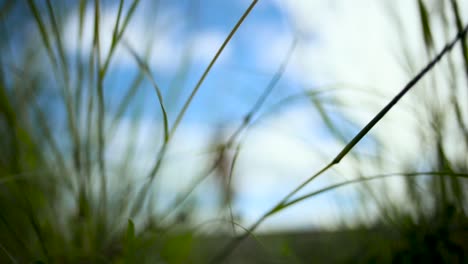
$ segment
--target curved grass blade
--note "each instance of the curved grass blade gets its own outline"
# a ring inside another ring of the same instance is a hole
[[[410,177],[421,176],[426,176],[430,175],[435,176],[464,178],[468,178],[468,174],[464,173],[457,173],[449,171],[445,172],[420,172],[406,173],[408,172],[402,173],[394,173],[378,175],[356,179],[350,180],[332,185],[318,190],[304,195],[290,201],[276,208],[268,215],[272,215],[284,209],[304,200],[308,199],[320,194],[345,186],[358,183],[391,177],[398,176]]]
[[[169,134],[168,121],[166,109],[164,105],[163,97],[160,89],[151,73],[151,72],[147,63],[142,60],[138,55],[134,49],[132,49],[128,43],[124,42],[124,44],[126,48],[130,53],[137,63],[140,69],[146,76],[150,81],[152,85],[156,92],[159,102],[163,117],[164,129],[164,143],[168,142],[169,138]]]

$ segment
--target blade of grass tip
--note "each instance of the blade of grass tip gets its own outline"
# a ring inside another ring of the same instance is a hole
[[[444,47],[417,75],[413,77],[397,95],[372,119],[337,155],[332,161],[310,177],[287,195],[269,211],[268,211],[253,224],[249,229],[249,230],[253,231],[267,218],[272,214],[276,212],[295,194],[314,179],[319,176],[332,167],[340,162],[357,143],[372,129],[399,100],[424,76],[435,66],[435,64],[441,60],[447,52],[451,51],[457,42],[467,34],[468,29],[468,25],[466,25],[463,31],[458,32],[455,38]],[[225,259],[246,237],[245,234],[233,240],[217,255],[213,259],[211,263],[218,263]]]
[[[81,43],[82,37],[83,39],[84,21],[86,8],[88,1],[86,0],[80,0],[79,7],[79,15],[78,34],[78,39]]]
[[[119,41],[122,37],[125,31],[125,30],[129,23],[135,11],[139,4],[140,0],[134,0],[129,9],[123,23],[122,24],[122,28],[120,32],[118,33],[117,40],[115,41]]]
[[[120,22],[123,6],[124,0],[120,0],[117,16],[112,36],[112,46],[114,46],[116,42],[118,35],[118,30]]]
[[[109,66],[112,55],[117,43],[118,31],[119,26],[122,12],[124,0],[120,0],[118,10],[117,16],[112,35],[111,45],[109,51],[109,52],[105,60],[103,68],[103,72],[106,72],[108,67]]]
[[[132,49],[130,45],[126,42],[124,41],[123,43],[126,48],[130,53],[137,63],[140,69],[146,76],[150,81],[152,85],[156,92],[159,102],[163,117],[164,127],[164,143],[168,142],[169,137],[169,133],[168,122],[167,113],[165,108],[162,94],[160,89],[151,73],[149,66],[139,57],[135,50]]]
[[[103,75],[107,72],[110,61],[114,53],[115,49],[120,41],[138,5],[140,1],[141,0],[135,0],[131,5],[128,12],[124,19],[124,21],[122,24],[121,30],[119,32],[118,29],[120,20],[120,16],[121,8],[119,5],[119,15],[118,15],[113,34],[112,39],[111,45],[108,56],[106,58],[104,65],[102,68]],[[123,5],[123,1],[121,1],[122,6]]]
[[[426,7],[423,1],[424,0],[418,0],[418,7],[420,18],[420,22],[422,26],[423,36],[426,47],[428,54],[433,47],[433,42],[432,31],[431,29],[429,15]]]

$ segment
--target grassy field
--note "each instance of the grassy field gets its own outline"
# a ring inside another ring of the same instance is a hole
[[[247,5],[189,91],[176,105],[160,86],[148,58],[152,51],[149,47],[144,55],[124,38],[129,23],[135,18],[141,4],[139,0],[115,1],[115,22],[107,40],[102,33],[102,11],[109,1],[27,1],[0,1],[0,201],[0,263],[108,263],[321,263],[466,263],[468,259],[467,181],[468,175],[468,53],[466,15],[461,12],[467,1],[414,1],[420,28],[418,35],[423,50],[414,55],[403,37],[397,50],[408,81],[401,87],[395,87],[394,94],[356,133],[344,131],[325,104],[339,104],[340,98],[327,101],[318,96],[337,87],[326,87],[302,93],[318,113],[328,133],[342,146],[336,154],[313,174],[285,195],[272,202],[274,206],[265,212],[249,227],[239,224],[232,208],[233,198],[231,179],[241,151],[245,148],[247,134],[258,120],[267,100],[282,77],[300,37],[296,39],[268,83],[230,134],[219,142],[210,142],[212,157],[202,174],[186,189],[179,191],[166,212],[156,211],[155,201],[158,196],[158,179],[167,161],[168,152],[194,101],[225,50],[261,1],[254,0]],[[303,232],[254,235],[257,228],[273,215],[281,214],[290,207],[322,194],[341,189],[347,186],[359,186],[364,208],[372,203],[379,217],[348,227],[344,225],[331,231],[307,230]],[[386,146],[392,145],[391,130],[378,139],[378,150],[372,159],[353,151],[358,143],[367,139],[374,127],[386,122],[384,117],[408,97],[410,91],[417,100],[408,102],[414,110],[410,115],[423,125],[413,133],[421,150],[417,160],[400,160],[405,166],[388,169]],[[190,220],[197,208],[190,208],[190,196],[210,174],[221,174],[221,198],[224,226],[203,234]],[[161,130],[154,134],[159,144],[148,170],[136,177],[135,165],[141,158],[135,149],[142,126],[144,105],[138,103],[139,91],[145,83],[152,88]],[[125,50],[134,64],[134,74],[121,94],[115,95],[110,89],[109,80],[118,48]],[[353,161],[353,174],[358,176],[309,193],[303,192],[317,177],[333,171],[345,158]],[[404,205],[394,202],[389,194],[371,184],[390,178],[400,178],[407,199]],[[65,48],[63,22],[73,10],[77,15],[76,54],[70,55]],[[108,158],[118,131],[124,126],[124,118],[131,123],[129,136],[120,143],[124,150],[117,162]],[[404,37],[404,19],[388,7],[391,20],[396,30]],[[85,19],[91,9],[93,25],[90,46],[84,41]],[[177,71],[173,98],[179,98],[176,86],[186,78],[183,62]],[[378,169],[379,174],[365,174],[366,163]],[[156,3],[144,7],[159,8]],[[119,98],[110,104],[110,98]]]

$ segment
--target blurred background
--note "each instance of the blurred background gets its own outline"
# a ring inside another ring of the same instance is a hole
[[[211,259],[235,263],[381,262],[385,263],[436,262],[465,263],[468,259],[467,222],[468,131],[468,39],[464,35],[430,72],[340,161],[286,199],[309,197],[269,215],[271,208],[335,158],[354,136],[433,58],[467,26],[468,2],[464,0],[388,0],[218,1],[214,0],[30,1],[0,1],[0,262],[89,262],[206,263]],[[242,237],[239,248],[231,242]]]

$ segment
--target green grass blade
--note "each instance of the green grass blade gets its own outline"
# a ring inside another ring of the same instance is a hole
[[[140,0],[134,0],[129,9],[129,10],[126,15],[120,31],[118,34],[116,41],[119,41],[122,37],[125,31],[125,30],[129,23],[134,13],[140,2]]]
[[[429,50],[433,48],[433,37],[431,28],[430,23],[429,15],[426,7],[423,0],[418,0],[418,7],[420,18],[420,24],[422,25],[423,35],[424,41],[427,48]]]
[[[42,19],[39,11],[34,1],[35,0],[28,0],[28,5],[34,17],[35,24],[36,24],[39,30],[41,38],[46,48],[49,58],[50,59],[52,64],[55,68],[57,67],[57,63],[51,46],[51,41],[49,37],[49,35],[45,27],[44,23]]]
[[[203,73],[186,101],[183,106],[181,110],[177,116],[175,121],[170,132],[170,138],[174,134],[183,118],[188,108],[199,89],[213,66],[225,48],[246,18],[255,6],[259,0],[254,0],[240,18],[228,35]]]
[[[124,0],[120,0],[119,6],[118,9],[117,18],[115,23],[113,32],[112,37],[112,44],[115,45],[118,35],[119,30],[118,30],[120,22],[123,6]]]
[[[88,2],[87,0],[80,0],[80,2],[78,10],[79,14],[78,33],[78,37],[79,41],[81,41],[83,37],[84,23],[86,7]]]
[[[463,59],[464,65],[465,75],[467,83],[468,85],[468,43],[466,39],[462,37],[461,41],[461,45],[460,48],[464,61]],[[463,26],[461,17],[458,5],[456,0],[451,0],[451,4],[453,13],[455,18],[455,22],[457,27],[458,32],[463,30]]]
[[[113,32],[112,40],[110,49],[103,66],[101,70],[101,74],[105,75],[108,69],[111,60],[118,43],[120,43],[120,41],[130,21],[133,16],[136,9],[140,1],[141,0],[134,0],[127,13],[122,24],[120,31],[119,30],[119,26],[123,4],[123,0],[121,0],[115,26]]]
[[[358,183],[391,177],[400,176],[409,177],[422,176],[426,176],[430,175],[435,176],[447,177],[468,178],[468,174],[464,173],[456,173],[448,171],[446,172],[419,172],[407,173],[408,172],[401,173],[394,173],[378,175],[362,178],[350,180],[332,185],[299,197],[288,202],[276,208],[276,210],[272,211],[271,215],[300,202],[320,194],[345,186]]]
[[[96,61],[98,73],[97,74],[97,83],[96,87],[97,93],[97,127],[98,147],[98,151],[97,155],[99,172],[100,173],[101,185],[99,206],[101,210],[102,223],[107,224],[107,216],[106,212],[108,203],[107,198],[107,184],[106,165],[104,157],[106,144],[104,132],[105,120],[105,110],[104,87],[104,73],[101,69],[100,26],[100,0],[94,0],[94,28],[93,47],[95,55],[94,57]]]
[[[132,49],[129,44],[125,43],[124,44],[125,46],[137,63],[140,69],[146,76],[149,79],[151,84],[155,90],[158,98],[163,117],[164,129],[164,143],[168,142],[169,138],[169,134],[168,119],[166,109],[164,105],[164,102],[162,94],[160,89],[151,73],[150,69],[146,62],[143,61],[138,55],[135,50]]]
[[[413,78],[408,82],[405,86],[384,108],[362,129],[345,147],[335,158],[332,163],[338,164],[345,155],[373,128],[388,112],[389,110],[393,108],[404,95],[419,82],[419,80],[423,77],[443,58],[445,54],[452,50],[454,46],[460,39],[465,38],[468,30],[468,25],[463,29],[465,30],[459,32],[456,37],[441,50],[438,55],[434,58]]]

